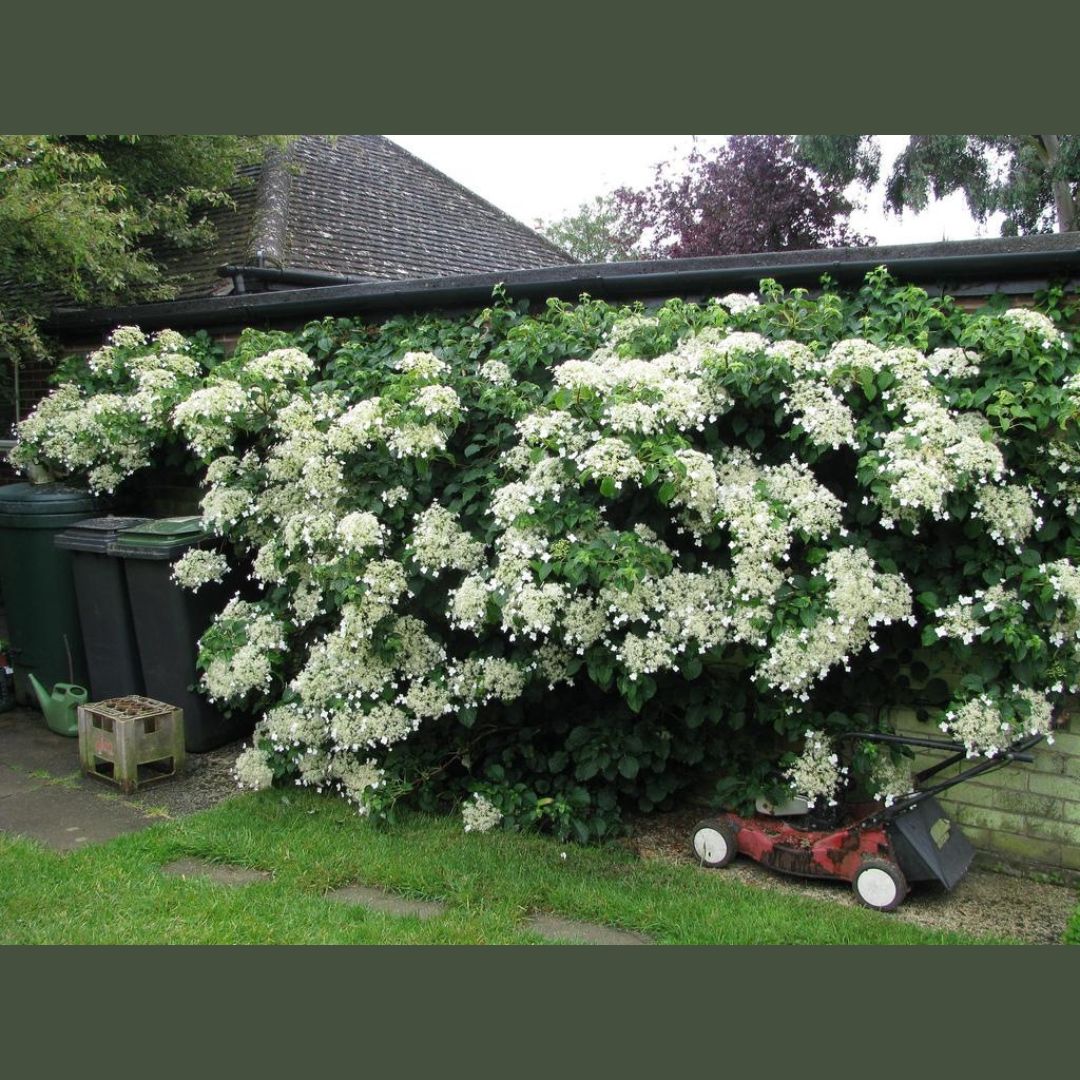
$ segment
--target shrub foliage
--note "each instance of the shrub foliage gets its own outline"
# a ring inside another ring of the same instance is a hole
[[[1053,708],[1077,682],[1080,635],[1078,377],[1060,291],[1045,294],[1041,311],[993,306],[975,314],[894,281],[881,268],[851,295],[825,285],[818,298],[762,281],[761,294],[645,308],[582,299],[531,311],[497,291],[491,307],[468,316],[411,315],[377,323],[327,318],[294,333],[246,331],[230,359],[167,330],[149,341],[136,327],[119,328],[107,346],[65,368],[63,383],[22,426],[15,459],[108,491],[136,484],[162,462],[186,455],[204,482],[203,512],[229,562],[248,566],[253,584],[224,608],[200,644],[201,685],[223,708],[253,710],[259,723],[236,769],[244,785],[294,782],[341,793],[364,811],[386,816],[401,797],[427,808],[462,806],[470,829],[538,824],[584,840],[609,834],[625,810],[666,806],[680,790],[718,776],[716,799],[736,804],[785,794],[788,782],[811,799],[835,797],[838,784],[860,782],[886,799],[905,788],[903,763],[866,748],[839,769],[831,740],[851,730],[888,730],[890,710],[906,705],[984,755],[1026,730],[1047,730]],[[196,588],[225,573],[226,562],[201,551],[176,568],[177,581]]]

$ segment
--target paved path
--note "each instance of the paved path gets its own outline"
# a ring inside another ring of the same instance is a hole
[[[132,805],[102,781],[81,777],[76,739],[59,736],[48,729],[41,714],[28,709],[0,714],[0,831],[29,837],[57,850],[72,850],[89,843],[100,842],[153,825],[154,819]]]

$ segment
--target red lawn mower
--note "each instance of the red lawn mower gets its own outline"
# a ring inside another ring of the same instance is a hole
[[[967,757],[965,746],[951,741],[878,733],[853,733],[850,738],[947,751],[950,756],[914,776],[916,791],[885,808],[874,802],[840,806],[830,820],[828,815],[815,815],[792,803],[763,812],[747,817],[729,811],[699,822],[693,830],[692,849],[704,867],[726,867],[739,852],[780,873],[812,878],[831,878],[849,881],[862,904],[880,911],[894,911],[908,895],[911,882],[936,880],[950,890],[965,876],[975,852],[959,827],[951,822],[934,796],[969,779],[990,773],[1015,762],[1030,763],[1034,758],[1027,752],[1046,736],[1040,734],[1025,737],[994,757],[983,760],[950,778],[924,787],[928,780]]]

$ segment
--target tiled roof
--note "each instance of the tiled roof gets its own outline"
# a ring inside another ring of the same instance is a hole
[[[232,283],[217,273],[222,265],[259,265],[295,270],[336,272],[376,280],[395,280],[569,265],[575,261],[537,233],[381,135],[347,135],[334,137],[298,136],[284,152],[273,151],[263,164],[244,169],[244,183],[231,190],[236,207],[215,209],[208,213],[218,237],[211,247],[185,250],[161,244],[153,252],[178,290],[176,299],[193,299],[228,293]],[[17,297],[27,287],[0,283],[0,299]],[[65,307],[64,297],[54,296],[51,302]]]
[[[297,270],[329,271],[378,280],[425,278],[479,272],[537,268],[570,264],[575,261],[543,237],[381,135],[345,135],[335,137],[301,136],[254,171],[256,183],[233,193],[238,208],[214,215],[219,239],[210,251],[163,253],[171,272],[189,279],[180,285],[179,298],[207,297],[223,287],[217,269],[224,264],[269,266]]]
[[[154,247],[154,257],[163,265],[167,279],[178,287],[177,299],[188,299],[210,296],[229,287],[230,283],[222,281],[217,272],[221,265],[250,261],[252,230],[261,187],[263,166],[253,166],[242,170],[245,182],[229,190],[236,208],[213,208],[207,215],[214,224],[216,239],[210,247],[180,249],[164,244]]]
[[[383,136],[345,135],[331,142],[315,137],[301,137],[291,147],[287,158],[297,167],[291,178],[281,262],[289,267],[332,270],[382,279],[433,277],[455,274],[564,265],[575,261],[533,231]]]

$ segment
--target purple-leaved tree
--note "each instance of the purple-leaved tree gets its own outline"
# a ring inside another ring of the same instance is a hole
[[[668,163],[658,166],[653,183],[641,190],[622,188],[613,194],[620,236],[636,238],[635,249],[645,257],[696,257],[863,244],[873,241],[852,231],[847,218],[855,207],[845,196],[841,183],[825,179],[796,156],[796,143],[791,137],[779,135],[735,135],[715,151],[694,150],[682,168]]]

